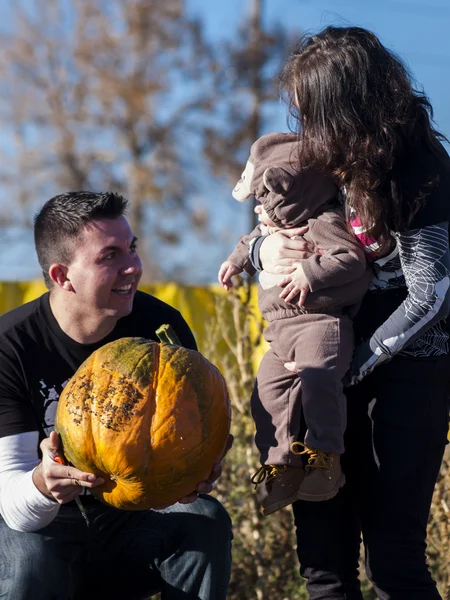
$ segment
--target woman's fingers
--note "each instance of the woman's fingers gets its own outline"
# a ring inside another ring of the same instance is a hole
[[[290,237],[300,237],[302,236],[309,231],[309,226],[307,225],[305,226],[292,228],[287,230],[283,230],[284,233]]]
[[[286,234],[286,231],[280,232],[265,237],[260,247],[260,260],[264,269],[274,274],[285,273],[284,267],[291,266],[294,262],[310,258],[313,254],[317,253],[316,247],[312,244],[301,239],[293,239]]]
[[[315,253],[316,248],[314,244],[301,239],[297,239],[287,238],[286,242],[280,250],[280,253],[288,252],[290,256],[294,253],[297,260],[302,259],[308,258]]]
[[[314,246],[307,242],[303,240],[299,239],[292,239],[286,236],[283,236],[284,241],[278,245],[275,250],[280,256],[292,255],[294,252],[298,260],[298,253],[302,253],[308,252],[312,253]]]

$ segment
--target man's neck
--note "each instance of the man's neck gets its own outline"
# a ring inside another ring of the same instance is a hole
[[[105,338],[114,328],[117,322],[116,318],[97,315],[88,315],[81,309],[66,302],[62,302],[57,294],[50,294],[50,306],[52,313],[63,332],[72,339],[77,342],[83,344],[90,344],[98,342]]]

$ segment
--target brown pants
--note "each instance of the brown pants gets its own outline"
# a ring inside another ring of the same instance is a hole
[[[311,447],[340,454],[344,452],[343,437],[346,426],[346,401],[343,392],[342,379],[349,368],[354,346],[352,321],[347,317],[322,314],[303,314],[275,320],[265,329],[265,338],[271,346],[261,361],[251,401],[252,414],[256,425],[255,441],[261,455],[262,464],[301,466],[301,458],[290,451],[291,444],[298,440],[302,411],[307,428],[304,443]],[[284,363],[295,361],[297,373],[290,372],[284,367]]]

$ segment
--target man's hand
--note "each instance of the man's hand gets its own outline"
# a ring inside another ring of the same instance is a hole
[[[179,502],[183,504],[188,504],[194,502],[198,499],[198,494],[203,493],[210,493],[213,488],[213,484],[218,478],[222,472],[222,462],[228,452],[231,448],[233,444],[234,438],[231,434],[229,434],[224,452],[219,462],[214,466],[212,471],[206,481],[200,482],[197,486],[195,491],[180,499]]]
[[[315,254],[320,253],[318,249],[312,244],[300,238],[309,230],[308,226],[295,228],[280,231],[265,237],[260,247],[259,254],[260,259],[263,269],[268,272],[274,274],[291,274],[295,269],[294,263],[299,260],[306,259]]]
[[[231,280],[232,277],[242,272],[244,270],[239,267],[230,261],[225,261],[221,266],[218,273],[218,278],[219,282],[225,289],[227,291],[233,287],[233,284]]]
[[[295,269],[292,273],[284,278],[283,281],[277,285],[284,288],[279,297],[283,299],[287,302],[291,302],[298,296],[300,297],[296,303],[299,307],[303,306],[307,295],[310,291],[310,287],[302,266],[301,263],[294,263]]]
[[[83,487],[89,488],[93,488],[103,484],[104,480],[92,474],[83,472],[71,466],[61,464],[57,460],[61,458],[59,438],[56,432],[52,431],[49,438],[44,439],[40,445],[42,453],[42,461],[34,471],[32,476],[34,484],[41,493],[48,497],[53,499],[60,504],[64,504],[71,501],[81,493]]]

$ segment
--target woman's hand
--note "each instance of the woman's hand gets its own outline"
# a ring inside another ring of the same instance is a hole
[[[293,301],[298,296],[300,297],[296,303],[300,308],[304,304],[306,297],[310,290],[309,282],[306,277],[301,263],[294,263],[295,269],[292,273],[284,278],[283,281],[277,285],[284,288],[279,297],[283,299],[288,303]]]
[[[265,237],[260,247],[259,257],[264,270],[274,274],[291,274],[295,269],[294,263],[302,259],[306,259],[315,254],[320,253],[318,249],[313,244],[299,238],[309,230],[307,226],[277,232]]]
[[[223,454],[219,462],[214,466],[212,471],[208,478],[204,481],[198,484],[195,491],[185,497],[180,499],[179,502],[183,504],[188,504],[193,502],[198,499],[198,494],[203,493],[210,493],[213,488],[213,484],[218,478],[222,472],[222,462],[226,455],[233,445],[234,437],[230,434],[228,437],[226,446]]]
[[[71,466],[62,464],[57,460],[61,460],[60,444],[58,435],[53,430],[48,438],[44,439],[40,445],[42,453],[42,461],[36,468],[33,473],[33,482],[42,494],[55,500],[60,504],[64,504],[71,501],[81,493],[83,487],[89,488],[93,488],[103,484],[104,480],[92,474],[83,472]]]

